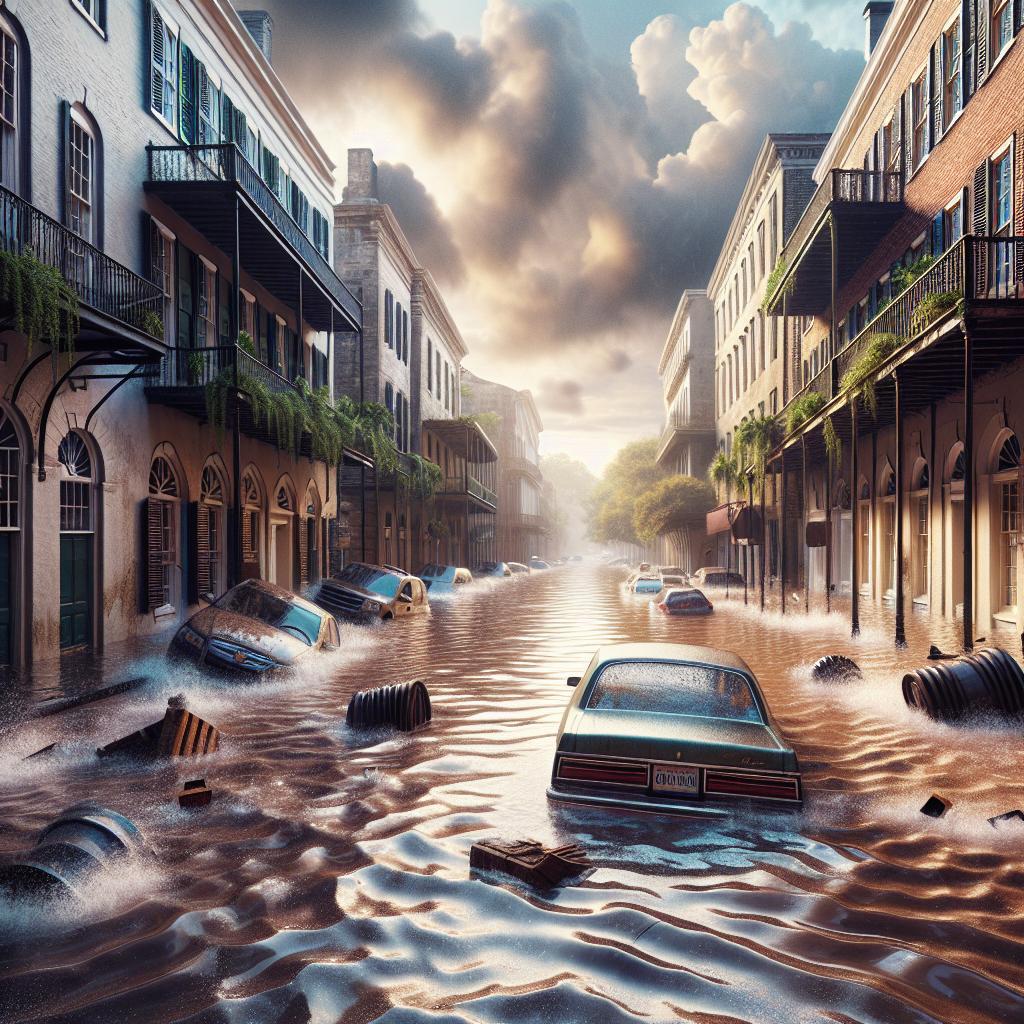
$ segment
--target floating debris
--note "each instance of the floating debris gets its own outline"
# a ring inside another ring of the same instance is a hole
[[[115,865],[133,857],[150,853],[141,832],[128,818],[117,812],[93,803],[82,803],[65,810],[40,833],[34,848],[21,859],[0,869],[0,888],[10,895],[49,898],[70,895],[83,895],[94,878]]]
[[[470,854],[470,867],[482,870],[503,872],[535,886],[546,888],[557,885],[567,878],[579,875],[590,867],[586,853],[577,843],[548,849],[535,840],[506,841],[489,839],[473,843]]]
[[[823,656],[813,666],[811,672],[813,678],[820,681],[835,682],[841,682],[862,678],[862,673],[857,664],[850,658],[840,655],[832,655]]]
[[[44,717],[101,700],[111,696],[127,692],[136,688],[149,681],[149,677],[136,677],[117,682],[89,692],[75,696],[50,700],[40,703],[36,708],[36,716]]]
[[[1015,809],[992,817],[987,819],[988,823],[994,828],[998,829],[1006,825],[1014,823],[1020,825],[1024,825],[1024,812],[1020,809]]]
[[[206,784],[205,779],[197,779],[184,782],[182,791],[177,796],[178,804],[184,808],[194,808],[208,806],[212,800],[212,791]]]
[[[951,801],[945,799],[934,793],[919,810],[924,815],[937,819],[943,817],[952,805]]]
[[[993,712],[1019,716],[1024,714],[1024,671],[1006,651],[998,648],[987,648],[949,663],[941,662],[915,670],[904,675],[902,683],[903,696],[907,705],[921,710],[933,718],[944,721],[955,721],[967,715],[982,712]]]
[[[117,754],[126,754],[143,757],[168,757],[195,756],[216,751],[219,743],[219,730],[186,709],[183,695],[170,698],[164,719],[97,749],[97,754],[102,757]]]
[[[959,656],[955,654],[942,652],[935,644],[930,645],[929,652],[927,656],[928,660],[954,660]]]
[[[356,692],[351,698],[346,711],[346,724],[353,728],[370,728],[390,726],[402,731],[411,732],[423,727],[430,722],[432,715],[429,693],[423,682],[418,680]]]

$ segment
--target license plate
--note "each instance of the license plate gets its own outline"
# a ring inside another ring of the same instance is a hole
[[[653,791],[661,793],[667,793],[697,795],[699,791],[699,769],[695,768],[668,766],[663,767],[655,765],[653,769]]]

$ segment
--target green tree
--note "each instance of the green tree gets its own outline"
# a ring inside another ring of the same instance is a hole
[[[632,526],[635,533],[641,540],[652,541],[660,536],[666,535],[672,538],[680,551],[688,550],[687,537],[691,528],[703,525],[704,515],[716,504],[716,496],[711,486],[706,482],[686,475],[677,474],[662,479],[637,497],[634,507]]]
[[[666,475],[656,462],[658,439],[651,438],[629,443],[623,447],[610,462],[593,493],[588,517],[591,538],[600,543],[638,543],[639,539],[633,526],[633,514],[637,498]]]

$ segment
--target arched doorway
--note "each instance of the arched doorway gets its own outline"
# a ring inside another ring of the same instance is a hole
[[[11,665],[14,659],[15,581],[17,577],[15,570],[21,533],[21,478],[22,472],[21,447],[14,423],[0,407],[0,666]]]
[[[920,457],[915,464],[911,479],[910,509],[911,563],[911,591],[913,602],[920,605],[929,605],[930,525],[930,475],[928,462]]]
[[[852,505],[849,487],[845,479],[839,478],[832,487],[833,503],[832,515],[833,521],[833,532],[832,556],[833,560],[832,579],[838,593],[847,595],[851,592],[852,554]]]
[[[963,607],[964,523],[964,506],[965,448],[962,442],[957,442],[950,450],[946,458],[944,478],[944,492],[946,533],[944,554],[946,569],[947,593],[945,613],[947,617],[961,616]]]
[[[177,471],[167,454],[157,453],[152,460],[149,474],[148,535],[148,586],[150,607],[155,611],[165,610],[167,615],[181,608],[183,603],[183,590],[181,576],[181,505],[183,494]]]
[[[85,647],[92,643],[94,623],[94,603],[95,541],[97,512],[95,489],[96,480],[94,460],[85,439],[73,430],[63,438],[58,448],[58,458],[61,468],[60,493],[60,600],[59,617],[61,650]]]
[[[294,487],[288,477],[284,477],[278,483],[271,506],[269,519],[270,531],[268,580],[290,590],[294,585],[296,567],[293,558],[295,543],[296,500]]]
[[[995,455],[990,464],[991,480],[990,527],[993,544],[993,560],[994,570],[991,575],[993,617],[1003,621],[1016,622],[1018,601],[1018,567],[1017,544],[1020,527],[1020,485],[1021,451],[1020,443],[1015,434],[1007,432],[997,444]]]
[[[896,481],[894,469],[887,461],[881,476],[879,490],[881,499],[879,507],[880,520],[878,562],[880,570],[881,594],[885,600],[894,600],[897,562],[895,539],[896,535]]]
[[[858,488],[858,514],[859,536],[857,540],[858,546],[858,565],[859,585],[861,594],[870,595],[873,576],[873,566],[871,542],[872,531],[871,512],[871,488],[867,478],[861,477]]]
[[[241,490],[243,508],[242,513],[242,570],[241,574],[243,579],[263,578],[264,572],[263,520],[265,508],[265,491],[260,473],[253,467],[248,467],[243,474]]]
[[[315,482],[310,482],[307,488],[304,503],[304,511],[300,527],[300,586],[304,587],[318,582],[321,576],[321,546],[320,542],[321,516],[321,501]]]
[[[197,588],[199,597],[206,600],[213,600],[226,590],[226,552],[225,537],[227,488],[223,471],[214,459],[209,459],[202,470],[197,514]]]

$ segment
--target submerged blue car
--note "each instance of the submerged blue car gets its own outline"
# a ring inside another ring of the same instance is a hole
[[[473,581],[473,577],[468,569],[454,566],[448,566],[437,564],[428,564],[419,572],[419,578],[424,584],[432,596],[441,593],[449,593]]]
[[[727,651],[702,646],[662,643],[625,643],[599,648],[583,676],[567,680],[574,689],[559,727],[548,796],[556,800],[694,815],[717,815],[752,801],[791,807],[801,806],[802,785],[797,756],[776,727],[753,673],[741,658]]]

